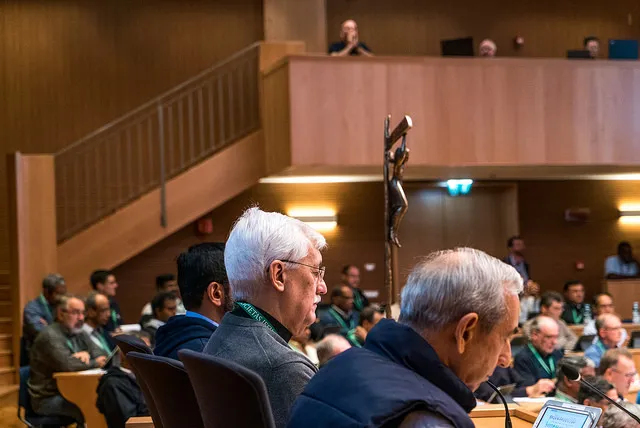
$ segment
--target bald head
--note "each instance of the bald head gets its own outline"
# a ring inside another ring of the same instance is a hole
[[[344,337],[333,334],[328,335],[317,344],[316,348],[320,366],[322,366],[332,358],[352,347]]]
[[[479,53],[481,57],[493,57],[496,55],[497,51],[497,47],[494,41],[490,39],[485,39],[480,43],[479,48]]]

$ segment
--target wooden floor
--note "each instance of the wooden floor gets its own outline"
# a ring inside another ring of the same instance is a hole
[[[9,406],[0,407],[0,427],[7,428],[24,428],[25,426],[18,420],[17,415],[17,405],[7,405]]]

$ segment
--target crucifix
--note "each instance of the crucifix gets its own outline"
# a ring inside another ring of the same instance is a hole
[[[400,224],[408,208],[408,202],[402,186],[403,182],[404,167],[409,158],[409,150],[406,143],[406,135],[412,127],[412,118],[406,114],[402,121],[390,132],[390,124],[391,116],[387,115],[384,124],[384,165],[383,169],[385,204],[385,287],[387,291],[386,317],[391,319],[391,306],[394,302],[397,286],[393,270],[396,263],[397,252],[391,247],[401,247],[398,236]],[[402,140],[400,144],[394,149],[398,140]]]

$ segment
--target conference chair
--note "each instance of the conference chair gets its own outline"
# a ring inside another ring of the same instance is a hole
[[[527,345],[528,341],[528,338],[524,335],[517,335],[512,338],[510,342],[511,350],[512,355],[514,356]]]
[[[18,399],[18,419],[28,427],[33,428],[46,426],[51,427],[65,427],[76,422],[72,418],[64,416],[45,416],[35,413],[31,405],[31,398],[28,389],[28,382],[30,375],[30,366],[20,367],[19,373],[20,379]]]
[[[197,398],[205,428],[273,428],[275,425],[265,384],[258,374],[233,362],[190,350],[180,350],[178,354],[186,369]]]
[[[182,363],[179,361],[163,357],[135,352],[131,352],[125,357],[148,388],[161,420],[163,428],[204,428],[198,403],[187,373]]]
[[[152,350],[142,340],[137,337],[130,335],[121,334],[112,337],[118,347],[124,355],[125,359],[129,352],[139,352],[145,354],[153,354]],[[136,380],[141,389],[150,414],[156,428],[164,428],[158,411],[150,391],[146,384],[141,377],[133,367],[131,367],[136,376]]]
[[[125,334],[113,335],[113,339],[125,356],[130,352],[138,352],[146,354],[153,354],[153,352],[149,346],[141,339],[135,336]]]

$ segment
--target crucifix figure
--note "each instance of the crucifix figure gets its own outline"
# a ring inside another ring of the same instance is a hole
[[[409,150],[406,143],[406,135],[413,125],[410,117],[405,115],[402,121],[390,133],[390,115],[385,119],[384,140],[384,169],[383,173],[385,193],[385,284],[388,294],[388,300],[386,308],[386,317],[391,318],[391,306],[394,302],[395,293],[393,269],[395,252],[391,250],[393,245],[400,248],[398,233],[401,221],[408,208],[408,202],[402,186],[404,167],[409,157]],[[401,139],[401,144],[393,151],[395,143]]]

